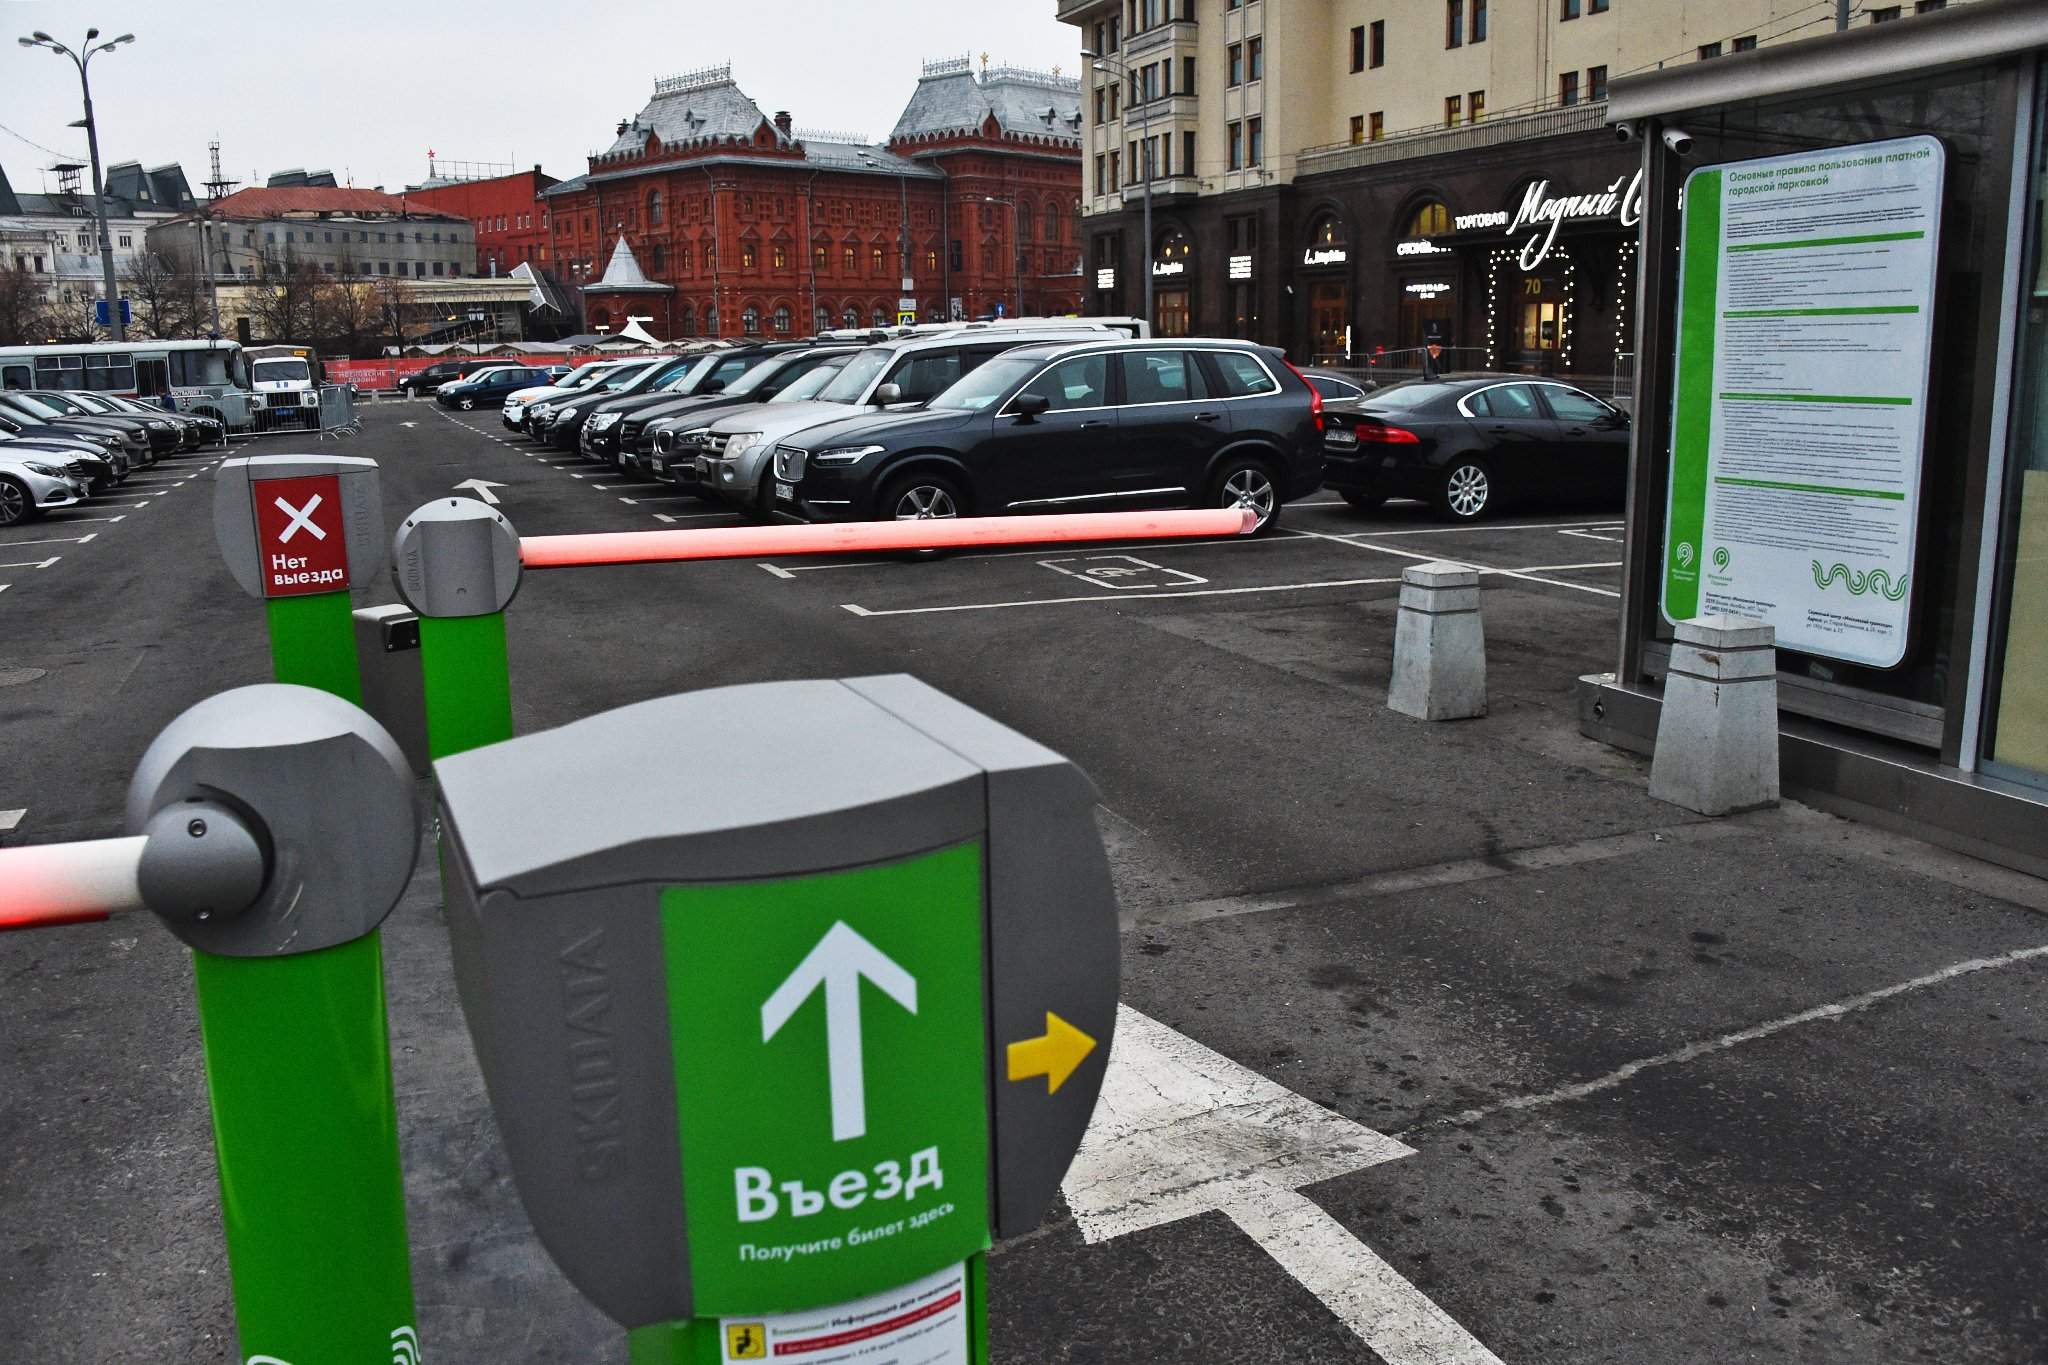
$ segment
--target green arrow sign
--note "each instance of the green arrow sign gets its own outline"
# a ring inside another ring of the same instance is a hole
[[[982,851],[974,843],[875,867],[782,881],[668,888],[662,901],[691,1275],[698,1316],[790,1311],[850,1300],[961,1261],[989,1247],[989,1140]]]

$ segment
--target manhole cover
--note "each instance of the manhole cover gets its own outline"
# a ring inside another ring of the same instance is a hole
[[[0,687],[7,687],[28,683],[45,676],[45,670],[37,668],[0,666]]]

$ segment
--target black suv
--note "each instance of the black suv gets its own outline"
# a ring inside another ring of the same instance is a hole
[[[998,355],[914,412],[858,415],[807,429],[775,450],[773,505],[786,520],[840,521],[1183,506],[1244,506],[1257,513],[1259,534],[1277,526],[1282,504],[1317,490],[1323,475],[1323,439],[1317,395],[1277,350],[1241,341],[1154,339],[1023,346]]]

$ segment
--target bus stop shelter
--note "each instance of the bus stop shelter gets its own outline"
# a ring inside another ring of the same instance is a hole
[[[1607,118],[1642,147],[1645,196],[1626,566],[1615,671],[1580,681],[1581,731],[1638,753],[1653,750],[1675,621],[1712,612],[1761,618],[1776,626],[1781,778],[1787,795],[2040,874],[2048,872],[2048,262],[2041,237],[2048,184],[2048,6],[2037,0],[1984,1],[1616,81]]]

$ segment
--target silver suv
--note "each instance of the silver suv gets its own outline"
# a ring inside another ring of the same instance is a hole
[[[864,411],[918,408],[997,354],[1021,345],[1105,339],[1106,327],[1079,322],[1069,326],[1036,325],[1011,329],[977,328],[884,342],[857,352],[813,399],[801,402],[758,405],[706,425],[657,433],[657,444],[666,437],[682,459],[694,448],[699,492],[766,515],[770,510],[773,477],[770,456],[778,443],[807,428]]]

